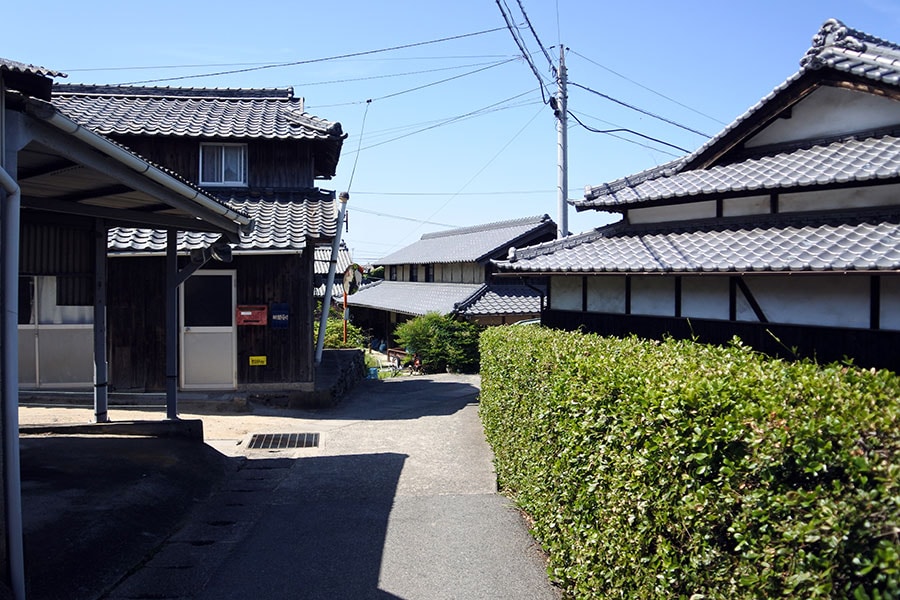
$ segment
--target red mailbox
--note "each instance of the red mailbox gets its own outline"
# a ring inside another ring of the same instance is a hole
[[[236,312],[236,321],[238,326],[263,326],[267,325],[267,305],[238,305]]]

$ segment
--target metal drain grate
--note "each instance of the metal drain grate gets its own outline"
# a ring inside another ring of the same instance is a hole
[[[302,448],[318,447],[319,443],[319,433],[284,433],[282,434],[254,434],[251,438],[248,449],[279,449]]]

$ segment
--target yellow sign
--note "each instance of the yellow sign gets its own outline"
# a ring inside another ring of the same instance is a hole
[[[249,356],[249,366],[267,366],[267,356]]]

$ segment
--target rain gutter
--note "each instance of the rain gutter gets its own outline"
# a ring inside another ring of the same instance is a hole
[[[196,189],[176,179],[162,170],[108,139],[73,121],[48,104],[30,102],[27,108],[28,113],[46,122],[60,130],[76,138],[166,188],[216,214],[224,217],[238,224],[243,232],[250,232],[253,227],[253,219],[231,209]]]

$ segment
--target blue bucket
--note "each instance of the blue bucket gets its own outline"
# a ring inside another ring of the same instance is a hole
[[[368,370],[368,379],[378,379],[378,368],[374,367],[370,367]]]

